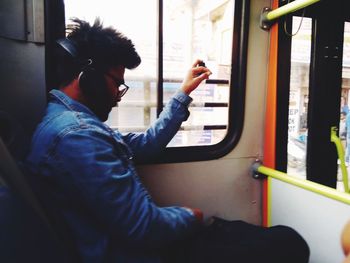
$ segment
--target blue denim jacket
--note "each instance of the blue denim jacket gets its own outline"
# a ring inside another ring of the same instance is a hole
[[[173,97],[163,111],[159,118],[146,132],[139,134],[132,133],[124,135],[112,130],[102,122],[86,107],[57,90],[52,90],[50,94],[50,99],[45,116],[37,128],[32,140],[31,151],[26,162],[27,167],[48,187],[53,198],[53,206],[59,211],[68,225],[74,241],[84,262],[160,262],[159,255],[153,252],[165,247],[175,241],[180,240],[191,234],[199,226],[192,212],[181,207],[160,207],[156,206],[140,181],[134,166],[133,159],[137,158],[141,160],[146,157],[153,156],[161,152],[178,130],[182,122],[188,118],[189,113],[187,107],[192,99],[180,91]]]

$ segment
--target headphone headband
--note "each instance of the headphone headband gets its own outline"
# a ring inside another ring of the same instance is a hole
[[[59,39],[55,42],[58,44],[74,58],[77,58],[78,56],[78,51],[75,43],[72,41],[66,38],[61,38],[63,39]]]

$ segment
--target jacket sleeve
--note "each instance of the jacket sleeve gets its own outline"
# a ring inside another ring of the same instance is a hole
[[[164,108],[159,117],[144,133],[130,133],[123,136],[123,140],[127,143],[133,152],[136,159],[141,160],[145,159],[145,157],[152,157],[162,151],[175,135],[179,129],[183,121],[187,120],[189,116],[188,106],[193,99],[181,91],[178,91]]]
[[[55,166],[63,184],[73,184],[73,188],[78,190],[74,194],[77,198],[76,202],[80,202],[82,208],[86,208],[106,230],[116,236],[133,244],[138,244],[144,246],[159,247],[173,241],[182,239],[189,235],[199,227],[199,223],[192,212],[181,207],[159,207],[155,205],[140,182],[132,164],[120,150],[116,142],[109,134],[102,131],[87,129],[69,131],[57,144],[55,154]]]

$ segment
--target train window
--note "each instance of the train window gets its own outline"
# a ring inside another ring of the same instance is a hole
[[[343,55],[342,76],[341,102],[340,109],[339,137],[340,137],[343,147],[345,151],[345,160],[347,167],[349,167],[350,143],[350,135],[350,116],[349,112],[350,98],[350,91],[349,93],[350,85],[350,22],[345,22],[344,25]],[[342,174],[340,169],[338,169],[338,174],[337,178],[338,180],[337,185],[337,189],[344,191],[344,187],[342,181]]]
[[[98,15],[105,25],[111,25],[133,40],[134,44],[142,59],[142,63],[138,68],[126,72],[125,78],[127,83],[131,88],[117,107],[113,109],[107,121],[108,125],[123,132],[142,132],[154,121],[174,92],[179,88],[187,70],[196,58],[203,59],[206,65],[213,73],[209,80],[191,94],[194,99],[189,108],[191,113],[190,117],[181,127],[179,131],[167,147],[169,153],[172,149],[183,150],[194,149],[198,156],[193,159],[208,159],[213,157],[203,157],[206,152],[215,151],[216,158],[221,154],[219,148],[231,149],[238,139],[242,125],[242,117],[237,114],[243,114],[243,93],[244,82],[241,74],[245,72],[244,65],[235,65],[231,63],[244,63],[245,58],[238,59],[246,42],[240,41],[242,26],[240,17],[243,9],[248,7],[248,1],[221,0],[215,1],[201,0],[197,1],[181,0],[150,0],[146,1],[138,0],[121,1],[111,0],[65,0],[65,10],[66,24],[73,17],[83,18],[92,23]],[[236,114],[238,116],[234,125],[229,125],[229,118]],[[232,76],[236,76],[236,83],[231,82]],[[234,67],[238,72],[231,72]],[[188,156],[196,156],[192,153]]]
[[[342,5],[335,5],[327,1],[322,1],[287,18],[279,24],[278,76],[277,131],[279,139],[276,149],[279,153],[276,157],[276,165],[278,169],[285,170],[289,173],[343,191],[342,176],[336,146],[331,140],[331,131],[337,128],[344,145],[350,149],[350,143],[346,142],[345,125],[346,116],[349,106],[349,48],[349,23],[344,6],[347,2],[343,0]],[[346,156],[349,163],[349,149]],[[326,14],[330,15],[326,19]]]
[[[310,66],[311,44],[312,18],[310,18],[293,16],[292,25],[292,34],[296,34],[292,37],[291,50],[291,59],[290,82],[289,100],[288,119],[288,139],[287,152],[288,150],[287,173],[306,178],[306,154],[307,132],[307,116],[308,108],[309,86],[309,72]]]

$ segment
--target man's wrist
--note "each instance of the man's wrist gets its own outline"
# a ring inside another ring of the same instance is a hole
[[[191,103],[193,99],[187,94],[180,89],[181,90],[178,90],[174,96],[174,98],[184,105],[187,106]]]
[[[192,208],[184,207],[184,209],[188,211],[196,218],[198,222],[203,223],[203,213],[200,209],[196,208]]]

